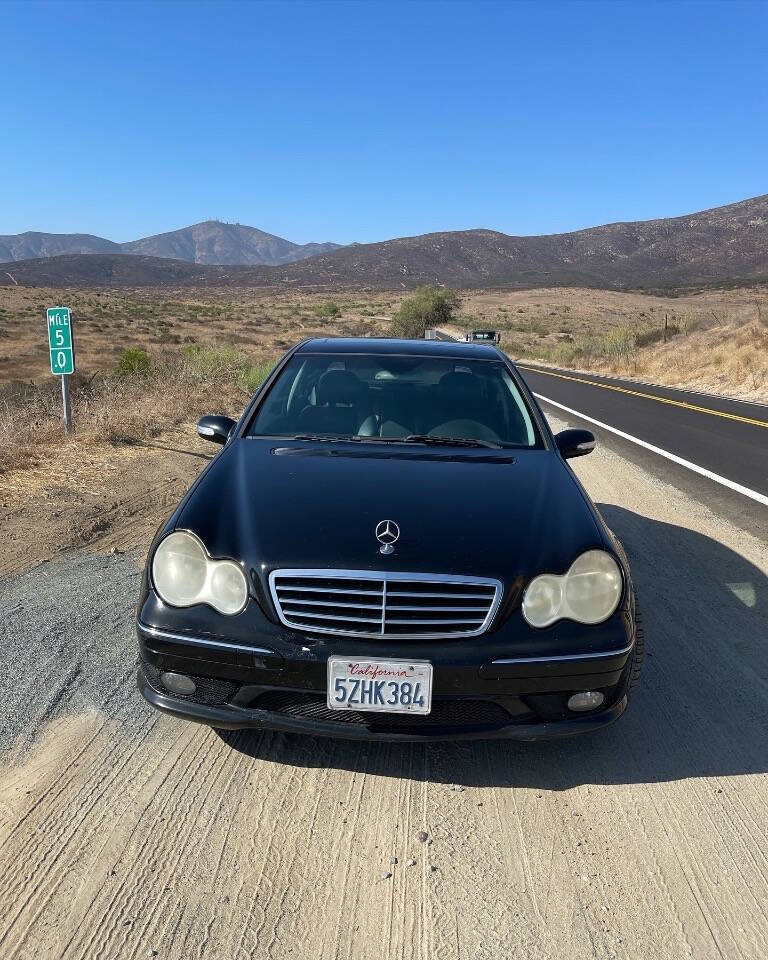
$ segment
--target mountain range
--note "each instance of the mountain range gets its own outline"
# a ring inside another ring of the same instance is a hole
[[[504,287],[515,288],[568,285],[613,289],[669,289],[727,283],[768,281],[768,194],[682,217],[612,224],[561,234],[521,237],[488,230],[453,231],[341,247],[276,264],[214,265],[209,260],[226,249],[219,227],[248,230],[214,222],[197,226],[211,228],[207,242],[186,239],[192,228],[113,249],[82,251],[40,259],[29,259],[0,266],[0,282],[30,285],[124,284],[129,285],[241,285],[320,289],[401,289],[431,283],[460,288]],[[192,250],[205,250],[206,261],[191,262]],[[79,236],[72,243],[84,244],[99,239]],[[157,255],[170,251],[177,259]]]
[[[215,221],[205,221],[185,228],[124,243],[117,243],[91,234],[59,234],[32,232],[13,235],[0,236],[0,262],[7,262],[75,254],[129,254],[176,259],[198,264],[229,265],[281,265],[339,248],[337,243],[311,243],[300,245],[252,227]]]

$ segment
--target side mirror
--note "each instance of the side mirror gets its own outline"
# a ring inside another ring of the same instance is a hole
[[[555,436],[555,443],[562,456],[566,459],[587,455],[595,448],[596,441],[594,435],[588,430],[574,428],[562,431]]]
[[[225,444],[233,427],[236,425],[236,421],[224,415],[207,415],[200,418],[197,424],[197,432],[199,436],[214,443]]]

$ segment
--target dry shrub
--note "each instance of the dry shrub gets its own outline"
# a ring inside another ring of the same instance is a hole
[[[272,361],[254,362],[254,358],[231,346],[162,354],[154,358],[149,368],[127,374],[117,373],[84,381],[74,380],[71,393],[75,438],[78,443],[137,443],[149,440],[168,430],[196,419],[205,412],[220,412],[238,416],[249,397],[269,373]],[[43,460],[52,444],[61,442],[63,432],[60,388],[57,380],[7,391],[0,401],[0,473],[30,466]]]
[[[628,361],[635,352],[635,334],[629,327],[621,325],[615,328],[607,333],[603,339],[603,354],[610,361],[617,363]]]
[[[747,399],[764,400],[768,385],[768,330],[762,323],[751,318],[746,322],[730,319],[718,322],[712,319],[705,323],[697,316],[678,317],[673,324],[668,324],[665,343],[663,327],[657,326],[636,331],[626,325],[619,325],[602,335],[587,335],[543,347],[525,348],[519,343],[516,356],[528,355],[548,360],[559,366],[642,376],[660,382],[743,396]]]
[[[45,448],[60,438],[63,432],[61,398],[60,391],[49,389],[33,390],[26,388],[21,390],[6,393],[0,402],[0,473],[16,468],[21,468],[33,465],[39,461]]]

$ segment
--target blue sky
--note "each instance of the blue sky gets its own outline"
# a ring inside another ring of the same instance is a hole
[[[0,3],[0,234],[32,230],[91,232],[122,241],[213,218],[247,223],[296,241],[370,241],[430,231],[486,227],[517,234],[558,232],[606,222],[682,214],[768,192],[768,3],[441,3],[143,3],[29,3]]]

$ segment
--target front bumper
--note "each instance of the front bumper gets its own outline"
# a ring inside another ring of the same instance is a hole
[[[272,626],[244,639],[243,633],[233,637],[186,629],[170,629],[174,622],[163,616],[161,626],[137,620],[140,657],[137,686],[148,702],[165,713],[224,729],[268,729],[350,739],[422,742],[449,739],[548,739],[593,731],[614,723],[627,707],[626,687],[634,639],[634,624],[628,616],[617,615],[605,624],[584,631],[574,624],[559,624],[558,640],[551,636],[537,649],[524,642],[510,643],[510,636],[487,635],[466,640],[388,644],[343,638],[319,639]],[[327,658],[331,653],[360,658],[405,656],[429,660],[434,664],[433,709],[429,716],[336,712],[325,707]],[[594,713],[572,713],[565,704],[573,692],[598,689],[605,694],[605,706]],[[160,678],[161,670],[182,673],[195,678],[199,688],[192,697],[177,696],[165,688]]]
[[[417,723],[420,718],[412,718],[413,725],[406,730],[397,730],[392,728],[302,719],[271,711],[256,709],[246,709],[229,705],[213,706],[197,703],[160,693],[149,682],[144,668],[140,665],[138,671],[138,687],[142,695],[153,707],[172,716],[208,725],[222,730],[260,729],[344,739],[395,742],[428,742],[446,740],[480,740],[499,739],[533,741],[554,739],[596,731],[612,724],[623,714],[627,705],[627,695],[623,696],[609,708],[590,714],[575,714],[564,720],[510,723],[497,727],[473,729],[468,728],[417,730]]]

